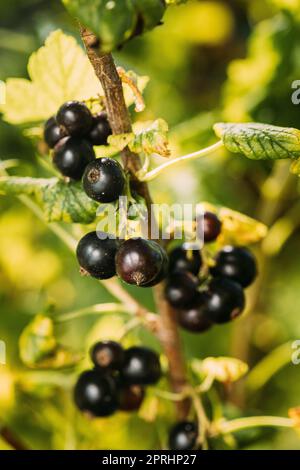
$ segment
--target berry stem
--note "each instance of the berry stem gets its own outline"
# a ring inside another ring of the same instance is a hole
[[[105,303],[101,304],[97,304],[74,311],[59,315],[53,318],[56,323],[60,323],[65,322],[86,316],[91,315],[97,315],[103,313],[110,313],[115,312],[126,313],[130,313],[125,305],[121,304],[113,303]]]
[[[142,181],[147,182],[152,180],[158,176],[164,171],[169,168],[177,164],[188,160],[192,160],[207,156],[212,153],[224,146],[223,145],[222,141],[220,141],[208,147],[180,157],[172,159],[152,170],[143,175],[142,175],[141,171],[138,175],[140,175],[139,179]]]
[[[3,426],[0,430],[0,437],[11,447],[15,450],[29,450],[27,446],[16,437],[13,433],[7,426]]]
[[[113,134],[120,134],[132,132],[132,126],[128,110],[125,101],[123,91],[122,82],[111,54],[104,54],[99,51],[99,40],[95,35],[85,28],[80,26],[81,36],[86,49],[87,54],[104,91],[105,97],[105,104],[108,118]],[[187,386],[186,368],[181,346],[178,329],[173,312],[165,300],[163,294],[163,285],[159,284],[154,290],[156,303],[160,314],[160,321],[158,334],[169,363],[169,379],[173,392],[179,393]],[[124,167],[129,173],[131,181],[131,185],[139,195],[145,199],[146,204],[148,211],[148,233],[151,234],[151,226],[154,222],[152,215],[152,201],[148,186],[145,182],[138,180],[136,176],[141,169],[142,165],[139,155],[130,151],[126,146],[121,155]],[[190,399],[184,399],[176,404],[178,417],[183,418],[187,416],[190,405]]]
[[[292,419],[283,417],[269,416],[256,416],[252,417],[248,417],[240,418],[229,421],[224,421],[217,425],[218,433],[226,434],[238,431],[244,429],[255,427],[284,427],[291,428],[295,427],[295,423]]]
[[[194,409],[197,416],[197,420],[199,429],[199,434],[198,438],[203,450],[207,450],[208,448],[207,439],[207,435],[210,427],[210,423],[206,415],[204,407],[202,401],[201,397],[192,387],[190,391],[190,392],[193,402]]]

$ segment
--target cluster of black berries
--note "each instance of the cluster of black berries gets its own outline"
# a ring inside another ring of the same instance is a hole
[[[163,248],[157,242],[139,238],[132,238],[122,242],[102,232],[90,232],[83,237],[80,241],[77,248],[77,259],[83,271],[98,279],[107,279],[117,274],[123,280],[127,283],[143,287],[150,287],[155,285],[163,280],[167,274],[168,262],[167,256]]]
[[[49,119],[46,123],[44,129],[44,138],[49,148],[53,149],[53,163],[63,176],[68,177],[74,180],[82,180],[84,190],[89,197],[99,202],[108,203],[117,200],[124,190],[125,182],[125,175],[121,166],[116,160],[108,158],[96,158],[93,146],[102,145],[107,145],[107,140],[111,133],[111,129],[105,112],[93,116],[88,108],[84,103],[76,101],[70,101],[63,104],[58,111],[56,116]]]
[[[214,264],[209,270],[208,275],[201,279],[202,256],[199,250],[187,250],[183,245],[171,251],[169,259],[169,272],[165,290],[165,297],[176,312],[178,323],[185,329],[192,332],[204,332],[214,324],[225,323],[237,317],[243,311],[245,304],[244,288],[248,287],[255,279],[257,271],[255,259],[249,250],[243,247],[227,246],[217,253]],[[205,212],[202,219],[204,244],[213,241],[219,236],[221,230],[221,223],[217,216],[210,212]]]
[[[80,410],[94,417],[102,417],[112,415],[116,410],[129,411],[139,410],[145,394],[145,386],[156,384],[161,376],[161,368],[158,355],[150,349],[143,347],[136,346],[124,350],[119,343],[112,341],[103,341],[95,344],[91,351],[91,358],[95,368],[86,371],[81,374],[75,386],[74,395],[75,403]]]

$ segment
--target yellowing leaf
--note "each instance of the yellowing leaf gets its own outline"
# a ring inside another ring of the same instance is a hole
[[[54,330],[53,323],[51,319],[42,315],[39,315],[34,318],[32,322],[27,325],[20,336],[19,343],[20,356],[25,365],[31,366],[48,356],[54,353],[57,345],[54,335]]]
[[[300,431],[300,407],[293,407],[295,408],[290,408],[288,411],[288,415],[290,419],[292,419],[294,423],[294,427],[297,428],[298,431]]]
[[[123,133],[125,134],[120,134],[112,135],[108,137],[108,141],[109,145],[113,148],[115,152],[122,151],[128,144],[134,140],[134,134],[132,133]]]
[[[13,375],[6,366],[0,364],[0,411],[3,415],[9,411],[15,404],[15,384]]]
[[[58,109],[66,100],[87,100],[104,94],[101,85],[86,54],[73,37],[64,34],[60,29],[51,33],[43,46],[31,55],[28,64],[28,72],[30,79],[9,78],[6,83],[6,103],[0,106],[0,110],[3,114],[3,119],[13,124],[30,124],[44,121],[56,113]],[[141,77],[132,72],[125,72],[135,81],[137,89],[141,93],[149,80],[145,75]],[[128,84],[124,83],[124,93],[127,107],[137,100]]]
[[[31,80],[8,78],[6,85],[6,103],[0,108],[4,115],[5,120],[14,124],[30,123],[45,120],[57,112],[62,103],[68,100],[85,100],[102,92],[100,84],[87,57],[73,37],[65,35],[62,31],[58,30],[49,35],[44,46],[30,56],[28,67],[28,73]]]
[[[248,369],[248,365],[239,359],[227,357],[209,357],[202,361],[201,369],[203,373],[207,376],[212,376],[216,380],[224,383],[233,382],[238,380],[247,373]]]
[[[51,318],[41,315],[37,315],[24,329],[19,339],[19,349],[21,359],[25,365],[32,368],[47,369],[58,369],[71,366],[77,363],[82,358],[79,354],[72,352],[72,351],[57,344],[54,334],[54,326]]]
[[[218,214],[222,222],[222,233],[220,236],[220,243],[229,243],[245,245],[261,241],[267,235],[267,227],[263,224],[243,214],[227,208],[221,208]]]
[[[170,156],[170,151],[168,145],[168,124],[162,119],[158,119],[152,122],[138,123],[134,126],[135,138],[133,142],[129,143],[129,148],[134,152],[147,154],[145,155],[157,154],[161,156],[166,157]]]

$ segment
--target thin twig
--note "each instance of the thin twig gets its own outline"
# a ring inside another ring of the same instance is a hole
[[[202,157],[208,156],[209,154],[213,153],[223,147],[222,141],[219,141],[211,146],[194,152],[174,159],[169,160],[163,164],[150,171],[143,175],[141,172],[138,175],[140,180],[146,182],[153,180],[155,178],[168,168],[188,160],[193,160],[198,159]]]
[[[256,427],[284,427],[291,428],[295,427],[295,423],[292,419],[283,417],[269,416],[254,416],[252,417],[247,417],[235,419],[230,421],[226,421],[222,422],[217,425],[217,432],[222,434],[226,434],[239,431],[239,430],[251,428]]]
[[[97,304],[70,312],[60,315],[56,315],[54,318],[55,323],[60,323],[65,322],[86,316],[91,315],[97,315],[103,313],[109,313],[116,312],[125,313],[129,313],[127,309],[124,305],[115,303],[105,303],[101,304]]]

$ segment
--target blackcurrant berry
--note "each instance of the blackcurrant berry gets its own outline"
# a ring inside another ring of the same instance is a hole
[[[121,345],[114,341],[102,341],[97,343],[92,347],[91,352],[91,358],[95,366],[102,369],[113,370],[119,370],[122,365],[124,357],[124,351]]]
[[[165,296],[169,303],[175,308],[187,308],[193,306],[197,300],[198,296],[198,285],[199,283],[197,278],[191,274],[186,272],[179,272],[171,275],[168,280],[165,287]]]
[[[199,298],[195,306],[185,310],[181,310],[177,311],[177,319],[180,326],[184,329],[191,332],[198,333],[206,331],[212,326],[212,322],[209,319],[205,312],[204,305],[205,307],[205,300],[203,295],[199,293]]]
[[[120,164],[116,160],[109,158],[98,158],[90,163],[85,170],[82,181],[84,190],[90,198],[98,202],[107,203],[115,201],[122,195],[126,180],[124,172]]]
[[[169,435],[169,450],[179,450],[183,451],[188,450],[193,450],[196,444],[198,435],[198,429],[196,423],[187,421],[183,421],[178,423],[171,428]]]
[[[118,398],[117,387],[115,379],[111,376],[102,374],[98,369],[84,371],[80,376],[75,386],[74,395],[75,403],[80,410],[88,413],[96,417],[104,416],[108,416],[114,413],[118,407]]]
[[[160,272],[153,279],[153,280],[148,283],[142,285],[144,286],[141,287],[152,287],[158,284],[163,281],[166,277],[168,272],[168,265],[169,263],[167,254],[165,250],[159,245],[158,246],[161,252],[162,258],[162,266]]]
[[[80,180],[88,163],[95,159],[95,154],[93,148],[86,140],[82,140],[74,137],[68,137],[59,141],[59,142],[54,149],[53,160],[54,164],[57,168],[64,176],[69,177],[75,180]]]
[[[45,123],[44,128],[44,139],[49,148],[54,148],[57,143],[65,136],[65,134],[62,129],[57,123],[55,117],[52,117]]]
[[[76,253],[79,264],[83,269],[93,277],[100,279],[107,279],[112,277],[116,274],[115,265],[115,256],[119,245],[118,240],[112,238],[102,232],[90,232],[83,237],[78,244]]]
[[[107,145],[107,141],[108,137],[112,134],[112,131],[109,123],[107,117],[106,113],[100,113],[100,114],[94,117],[93,118],[93,122],[92,127],[88,135],[88,138],[92,145]]]
[[[172,273],[176,271],[187,271],[195,275],[197,275],[201,266],[202,262],[201,253],[200,255],[200,250],[193,250],[185,249],[183,245],[172,250],[169,256],[169,272]]]
[[[222,224],[220,220],[217,215],[211,212],[207,211],[202,214],[198,216],[196,220],[197,226],[197,234],[198,238],[202,240],[206,243],[214,241],[219,236],[221,232]]]
[[[204,306],[205,312],[209,320],[215,323],[226,323],[240,315],[244,309],[245,303],[245,298],[243,290],[240,284],[225,278],[215,278],[210,281],[204,294],[205,298]]]
[[[116,267],[117,273],[125,282],[143,287],[148,287],[153,284],[159,282],[161,277],[164,273],[163,270],[165,266],[165,257],[163,254],[162,249],[156,242],[140,238],[132,238],[123,242],[118,251],[116,257]]]
[[[231,279],[239,283],[244,287],[249,286],[254,280],[257,274],[257,268],[255,259],[251,252],[246,248],[242,247],[226,246],[217,254],[216,263],[211,269],[212,276],[219,276]]]
[[[91,113],[87,106],[84,103],[76,101],[68,101],[61,106],[56,116],[57,123],[71,136],[82,137],[87,135],[91,128],[93,123],[93,118]]]
[[[125,356],[123,365],[120,372],[121,380],[128,385],[147,385],[154,384],[161,378],[161,368],[158,355],[150,349],[143,347],[131,347],[125,351]]]
[[[125,411],[137,411],[140,407],[143,401],[145,394],[144,388],[138,385],[133,385],[129,386],[121,386],[120,392],[119,405],[120,410]]]

